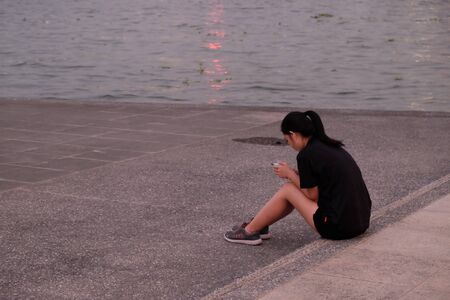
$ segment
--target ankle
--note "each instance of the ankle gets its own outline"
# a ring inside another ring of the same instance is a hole
[[[244,229],[246,233],[246,234],[251,235],[256,233],[256,231],[251,230],[248,225],[244,228]]]

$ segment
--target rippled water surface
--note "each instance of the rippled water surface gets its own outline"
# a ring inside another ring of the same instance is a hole
[[[0,0],[0,97],[14,97],[121,100],[246,105],[292,106],[322,108],[352,108],[394,110],[421,110],[450,111],[450,1],[379,0],[343,1],[324,0],[310,1],[284,0],[273,1],[251,0],[185,0],[181,1],[151,0]]]

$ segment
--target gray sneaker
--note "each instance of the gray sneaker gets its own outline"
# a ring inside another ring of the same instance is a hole
[[[226,232],[224,236],[225,240],[229,241],[228,242],[244,244],[249,245],[258,245],[262,243],[262,240],[259,233],[249,234],[246,232],[244,228],[240,227],[235,230]]]

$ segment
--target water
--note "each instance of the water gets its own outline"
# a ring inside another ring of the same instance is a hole
[[[450,1],[413,1],[329,0],[305,1],[285,0],[273,1],[251,0],[190,0],[176,1],[154,0],[22,0],[0,0],[0,97],[62,98],[67,99],[101,99],[158,102],[176,102],[212,104],[290,106],[321,108],[348,108],[365,109],[450,111]]]

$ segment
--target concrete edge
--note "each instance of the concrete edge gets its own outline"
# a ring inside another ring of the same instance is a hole
[[[353,115],[357,114],[372,115],[401,116],[419,116],[450,117],[450,111],[439,111],[399,110],[382,110],[360,109],[320,108],[301,106],[258,106],[215,104],[199,103],[201,104],[155,101],[151,102],[147,101],[136,101],[123,99],[119,100],[114,100],[92,99],[94,100],[78,99],[48,98],[30,98],[0,97],[0,103],[5,102],[16,103],[21,102],[31,104],[38,102],[42,103],[53,104],[78,105],[82,104],[87,105],[99,106],[103,105],[120,106],[125,104],[136,105],[151,105],[160,107],[160,109],[169,108],[198,108],[214,110],[233,110],[235,109],[251,111],[284,112],[299,110],[303,111],[312,109],[318,112],[327,113],[337,113],[345,115]]]

